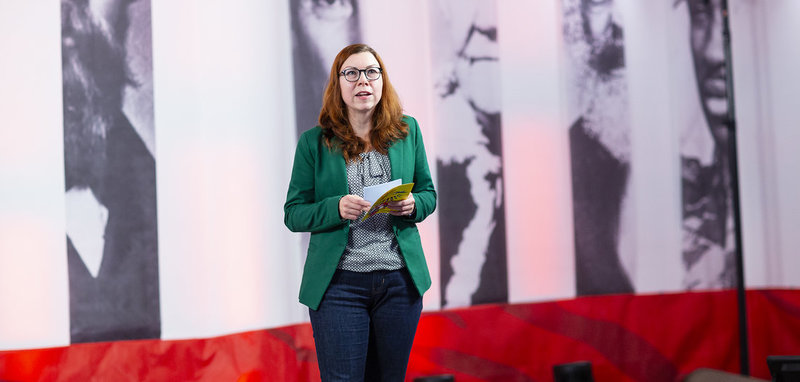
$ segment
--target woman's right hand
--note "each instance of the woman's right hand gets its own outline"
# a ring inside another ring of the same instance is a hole
[[[343,219],[354,220],[360,217],[361,213],[369,210],[371,203],[356,195],[344,195],[339,201],[339,211],[340,215]]]

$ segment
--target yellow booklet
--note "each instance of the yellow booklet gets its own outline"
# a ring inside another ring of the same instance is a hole
[[[376,214],[389,212],[392,210],[387,206],[388,202],[402,200],[407,198],[415,183],[408,183],[396,186],[383,193],[372,205],[368,212],[364,216],[361,220],[365,220],[370,217]]]

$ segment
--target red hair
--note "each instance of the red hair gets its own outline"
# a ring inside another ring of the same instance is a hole
[[[326,144],[330,149],[334,144],[334,138],[337,138],[335,144],[339,146],[347,162],[356,159],[358,155],[366,150],[368,144],[356,135],[349,122],[347,107],[342,97],[340,85],[340,68],[349,57],[357,53],[367,52],[373,55],[378,62],[382,71],[383,90],[381,98],[376,106],[371,118],[372,126],[369,138],[371,146],[380,153],[387,154],[390,146],[394,141],[405,138],[409,129],[406,123],[402,121],[402,108],[399,98],[390,81],[387,71],[381,58],[374,49],[364,44],[353,44],[342,49],[335,58],[331,68],[329,80],[323,96],[323,103],[319,117],[319,121]]]

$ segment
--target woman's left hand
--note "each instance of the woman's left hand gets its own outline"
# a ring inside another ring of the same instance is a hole
[[[404,200],[388,202],[388,206],[393,210],[389,214],[396,216],[409,216],[414,212],[415,208],[415,202],[413,194],[409,193],[408,197]]]

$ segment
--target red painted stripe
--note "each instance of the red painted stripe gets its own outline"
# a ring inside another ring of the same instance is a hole
[[[571,313],[563,309],[557,304],[541,304],[538,309],[530,309],[518,306],[510,306],[506,308],[508,312],[518,317],[527,323],[578,341],[598,351],[603,357],[629,377],[636,381],[652,380],[651,376],[656,373],[666,381],[673,381],[679,373],[676,366],[663,354],[649,342],[639,335],[622,326],[618,323],[585,317]]]
[[[480,381],[552,381],[552,365],[581,360],[591,361],[596,380],[633,381],[675,381],[701,366],[733,372],[739,371],[735,292],[731,291],[718,292],[651,295],[596,296],[563,301],[529,304],[476,306],[471,308],[425,313],[421,319],[409,364],[408,379],[426,375],[453,373],[459,382]],[[224,381],[318,381],[319,377],[310,324],[296,325],[205,339],[174,341],[153,340],[82,344],[58,348],[0,352],[0,381],[56,381],[79,380],[150,381],[178,380]],[[751,331],[751,369],[756,377],[769,378],[765,360],[770,354],[800,354],[800,290],[755,290],[748,292],[748,308]]]

